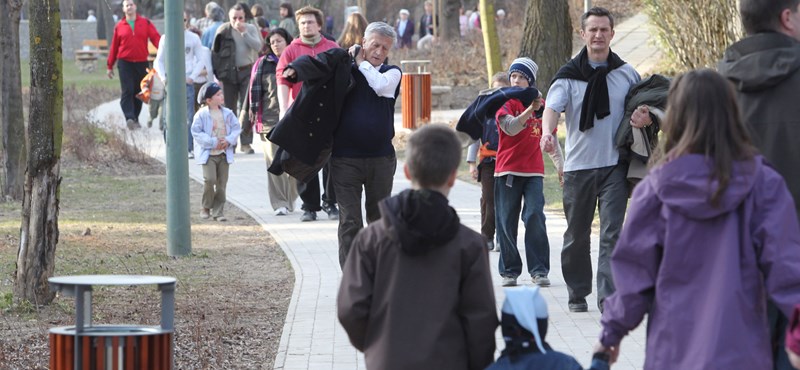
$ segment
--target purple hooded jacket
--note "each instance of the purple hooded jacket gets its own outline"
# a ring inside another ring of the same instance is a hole
[[[752,161],[735,163],[728,188],[717,208],[710,205],[710,168],[702,155],[684,155],[654,170],[635,189],[624,227],[610,261],[617,291],[605,300],[600,341],[605,347],[614,346],[648,314],[645,369],[732,369],[765,370],[773,368],[766,318],[766,296],[770,297],[786,315],[791,314],[793,306],[800,302],[800,229],[793,201],[783,179],[759,155]]]

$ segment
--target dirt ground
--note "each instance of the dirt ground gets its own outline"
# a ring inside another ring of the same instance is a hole
[[[89,166],[65,159],[62,169],[61,210],[59,219],[60,239],[57,249],[55,276],[90,274],[139,274],[172,276],[177,278],[175,325],[175,369],[272,369],[294,283],[292,270],[286,257],[272,238],[247,215],[229,204],[225,213],[229,221],[224,223],[199,219],[199,206],[203,186],[190,181],[192,237],[192,256],[173,258],[166,255],[166,211],[164,166],[157,162],[133,163],[123,161]],[[49,364],[48,328],[74,325],[74,300],[59,295],[52,304],[39,308],[29,304],[10,308],[14,262],[18,245],[20,215],[17,204],[2,203],[0,207],[0,309],[0,369],[47,369]],[[99,324],[132,324],[159,325],[160,297],[155,287],[133,287],[99,288],[94,291],[94,323]]]

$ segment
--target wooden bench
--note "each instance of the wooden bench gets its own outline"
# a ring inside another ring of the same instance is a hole
[[[96,67],[96,62],[99,57],[107,57],[109,52],[107,40],[84,40],[82,44],[82,49],[74,51],[77,65],[81,71],[89,73],[94,71]]]

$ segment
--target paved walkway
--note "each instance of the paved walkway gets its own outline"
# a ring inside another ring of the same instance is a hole
[[[318,222],[299,223],[300,212],[296,212],[287,216],[274,216],[267,199],[267,176],[260,146],[255,144],[256,155],[236,154],[235,163],[231,166],[228,187],[228,201],[247,212],[268,231],[285,252],[295,273],[295,283],[274,367],[278,369],[364,369],[363,357],[350,344],[346,335],[336,319],[335,300],[341,275],[338,263],[337,221],[324,220],[325,213]],[[590,305],[589,313],[569,313],[567,306],[567,291],[561,271],[560,254],[566,222],[560,215],[547,214],[547,226],[551,250],[551,276],[552,286],[542,290],[549,304],[550,324],[547,340],[555,349],[572,355],[587,367],[590,361],[592,347],[598,335],[600,314],[594,304],[597,296],[586,297]],[[646,16],[638,15],[617,26],[614,50],[644,74],[655,64],[658,53],[647,41]],[[481,189],[476,184],[458,181],[449,196],[451,204],[457,211],[463,223],[477,231],[480,226],[479,198]],[[641,369],[644,359],[644,324],[623,340],[621,355],[615,369]],[[159,130],[153,128],[139,130],[131,137],[138,143],[144,143],[150,155],[165,162],[165,149]],[[117,100],[100,106],[94,113],[94,118],[102,122],[124,122]],[[498,309],[504,298],[497,269],[498,253],[490,253]],[[394,180],[393,195],[410,186],[399,166]],[[459,116],[461,111],[434,112],[433,122],[447,121]],[[191,160],[189,168],[191,178],[202,183],[202,169]],[[498,328],[495,339],[498,350],[505,348]],[[592,261],[597,261],[597,239],[593,238]],[[522,275],[519,285],[532,285],[529,276]],[[523,246],[524,227],[520,227],[518,245]],[[141,121],[145,121],[145,107]]]
[[[657,66],[663,54],[655,44],[655,40],[650,33],[650,27],[648,17],[643,12],[638,14],[626,20],[615,27],[615,36],[611,44],[611,49],[616,53],[624,60],[632,65],[641,75],[650,74]]]

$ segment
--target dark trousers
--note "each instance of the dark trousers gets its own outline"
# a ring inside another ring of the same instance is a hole
[[[774,370],[790,370],[794,369],[789,362],[788,355],[785,348],[785,339],[787,327],[789,320],[778,308],[771,300],[768,300],[767,307],[768,321],[772,342]]]
[[[126,120],[133,120],[138,122],[138,118],[142,108],[142,101],[135,97],[140,91],[140,83],[147,73],[148,62],[129,62],[121,59],[117,61],[118,71],[121,89],[121,94],[120,105]]]
[[[332,205],[337,203],[336,193],[329,173],[330,169],[330,161],[323,166],[322,173],[322,180],[324,188],[324,192],[320,197],[320,192],[319,171],[310,181],[305,183],[298,181],[297,184],[298,193],[302,201],[302,210],[316,212],[322,210],[320,203],[320,199],[327,204]]]
[[[361,207],[362,189],[365,196],[365,205],[367,222],[370,223],[380,218],[378,203],[385,198],[391,195],[393,180],[397,162],[395,155],[385,157],[363,158],[330,158],[331,171],[337,175],[332,178],[340,210],[338,232],[340,266],[344,265],[353,240],[356,235],[364,226]]]
[[[225,106],[235,112],[242,128],[240,136],[241,145],[250,145],[253,141],[252,125],[249,119],[249,112],[248,92],[250,77],[250,68],[245,68],[238,71],[237,77],[237,81],[223,81],[223,90]]]
[[[491,162],[480,165],[479,181],[481,185],[481,197],[480,201],[481,219],[481,234],[489,241],[493,241],[495,237],[495,232],[496,228],[495,221],[495,210],[494,187],[495,180],[494,176],[495,162]]]
[[[550,256],[549,240],[546,231],[545,216],[543,212],[544,201],[543,188],[543,177],[524,177],[507,175],[495,178],[495,201],[497,220],[497,230],[500,247],[500,256],[498,264],[498,269],[501,276],[517,278],[522,272],[522,262],[517,245],[517,241],[520,212],[525,226],[525,235],[524,239],[526,255],[527,271],[532,276],[540,275],[545,276],[549,275],[550,264],[549,260]]]
[[[599,209],[600,223],[600,234],[597,279],[598,306],[615,290],[610,265],[610,258],[622,227],[626,210],[628,189],[626,180],[627,163],[595,169],[564,172],[563,201],[567,225],[567,229],[564,235],[564,245],[561,253],[562,271],[567,284],[570,301],[583,299],[592,292],[592,268],[590,250],[591,227],[596,208]]]

